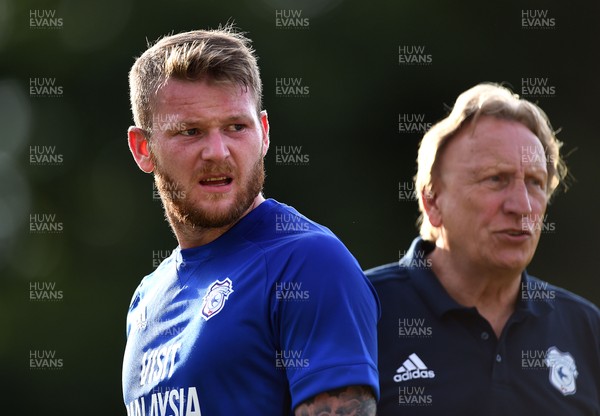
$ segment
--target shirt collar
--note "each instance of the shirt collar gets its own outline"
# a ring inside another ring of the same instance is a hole
[[[262,216],[278,203],[272,199],[267,199],[243,217],[232,227],[212,242],[201,246],[183,249],[179,245],[175,250],[176,264],[194,262],[201,262],[205,260],[228,251],[236,251],[235,245],[245,242],[239,238],[244,235],[260,220]]]
[[[447,292],[433,272],[431,268],[431,260],[426,256],[436,248],[433,242],[424,240],[418,236],[412,243],[409,249],[399,262],[400,267],[405,268],[413,284],[422,298],[439,318],[450,310],[461,310],[468,309],[456,302]]]
[[[438,317],[442,317],[446,313],[455,310],[468,311],[474,309],[462,305],[455,301],[448,293],[432,270],[430,260],[426,256],[435,249],[435,243],[424,240],[418,236],[412,243],[409,249],[399,262],[400,267],[405,268],[413,284],[420,295]],[[529,275],[527,271],[523,271],[521,278],[521,285],[515,310],[515,315],[524,316],[529,315],[544,316],[554,309],[552,302],[553,296],[552,286]]]
[[[553,300],[554,300],[556,294],[554,286],[529,275],[526,270],[522,274],[519,296],[517,303],[517,310],[522,310],[535,316],[539,317],[549,314],[554,308]]]

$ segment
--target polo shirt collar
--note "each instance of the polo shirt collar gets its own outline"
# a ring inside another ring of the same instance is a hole
[[[517,308],[526,311],[531,314],[538,317],[544,316],[554,310],[554,305],[553,301],[555,293],[554,288],[547,283],[531,277],[525,270],[522,274],[521,283]]]
[[[430,267],[422,267],[428,265],[426,256],[436,248],[433,242],[424,240],[420,237],[416,237],[413,241],[409,249],[399,263],[400,267],[405,268],[413,284],[424,301],[439,318],[448,312],[456,310],[470,311],[474,308],[464,306],[455,301],[448,293]],[[539,290],[540,281],[532,277],[524,270],[521,276],[521,284],[515,314],[523,316],[532,315],[539,317],[547,314],[555,308],[549,299],[540,299]]]
[[[428,263],[423,261],[435,248],[434,242],[424,240],[418,236],[412,243],[409,249],[399,263],[400,267],[405,268],[411,280],[417,291],[424,301],[435,314],[439,317],[452,310],[464,310],[469,309],[455,301],[447,292],[433,272]],[[425,264],[425,267],[418,266]]]

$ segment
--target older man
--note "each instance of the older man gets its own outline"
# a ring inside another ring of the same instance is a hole
[[[418,170],[415,180],[422,216],[420,234],[400,262],[378,267],[367,272],[379,295],[382,307],[378,338],[381,397],[377,415],[594,415],[600,414],[600,311],[593,304],[567,291],[530,276],[525,269],[533,257],[542,231],[548,199],[565,178],[566,168],[559,154],[560,146],[542,109],[497,85],[481,84],[461,94],[449,116],[431,128],[422,140],[418,157]]]
[[[187,32],[161,39],[137,59],[130,73],[131,100],[136,125],[129,129],[129,147],[141,171],[152,172],[169,221],[179,244],[170,257],[142,281],[133,296],[127,319],[127,343],[123,365],[123,393],[128,416],[175,415],[273,415],[374,414],[378,387],[376,360],[376,327],[379,311],[375,293],[355,259],[331,231],[307,219],[291,207],[263,197],[264,159],[269,144],[267,112],[261,110],[261,83],[255,57],[247,38],[229,28],[220,30]]]

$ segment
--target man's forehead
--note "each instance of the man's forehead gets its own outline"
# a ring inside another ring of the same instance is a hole
[[[527,175],[531,174],[536,175],[546,175],[548,172],[546,158],[543,152],[527,153],[521,153],[517,151],[510,153],[501,153],[495,152],[490,148],[489,151],[480,153],[469,160],[465,159],[463,164],[459,163],[454,167],[459,171],[461,164],[468,176],[479,176],[489,174],[496,174],[500,173],[515,174],[521,173]],[[451,165],[449,169],[454,169]]]
[[[442,159],[452,165],[458,164],[474,169],[483,169],[489,167],[503,167],[515,169],[521,167],[526,167],[537,170],[546,170],[546,158],[543,146],[537,136],[524,125],[516,121],[499,119],[487,116],[482,118],[474,125],[467,126],[448,143],[449,148],[441,155]]]
[[[544,152],[543,144],[539,138],[524,124],[518,121],[514,120],[498,118],[490,116],[483,116],[478,121],[462,130],[458,135],[462,137],[467,142],[465,146],[473,152],[490,153],[496,153],[501,151],[509,153],[512,152],[522,153],[526,152],[533,153]]]
[[[462,160],[472,162],[473,165],[491,165],[506,166],[541,167],[545,168],[547,162],[545,153],[541,145],[532,145],[512,144],[494,145],[496,144],[484,145],[479,146],[474,146],[468,151],[462,152],[458,152]]]
[[[196,92],[200,89],[205,90],[205,94],[210,93],[223,92],[232,97],[232,99],[238,100],[243,99],[247,96],[251,98],[250,90],[242,85],[226,80],[217,80],[210,78],[203,78],[196,80],[190,80],[175,78],[169,78],[158,90],[155,96],[156,102],[175,101],[194,101],[200,98]]]
[[[203,113],[208,114],[217,110],[223,117],[232,117],[255,112],[255,101],[251,93],[242,86],[228,82],[212,82],[180,80],[176,79],[164,85],[157,93],[152,106],[152,113],[157,114],[176,114],[184,118],[196,117]]]
[[[539,142],[539,139],[529,126],[523,122],[515,119],[491,115],[483,115],[471,121],[462,128],[460,133],[464,133],[470,136],[489,136],[500,135],[507,132],[514,135],[525,135],[536,138]]]

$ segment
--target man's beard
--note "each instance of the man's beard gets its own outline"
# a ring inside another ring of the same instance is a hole
[[[203,229],[212,228],[218,228],[233,224],[239,220],[251,206],[257,196],[262,190],[264,183],[265,175],[263,158],[259,157],[250,170],[247,182],[243,184],[233,203],[226,211],[218,212],[203,209],[196,206],[188,197],[188,193],[180,189],[178,182],[171,177],[162,168],[153,156],[155,168],[154,175],[156,187],[159,192],[165,211],[165,215],[174,229],[181,225],[187,228],[199,228]],[[228,162],[222,165],[211,164],[205,167],[200,173],[229,173],[233,170]],[[208,194],[208,200],[216,202],[230,195],[224,194]]]

